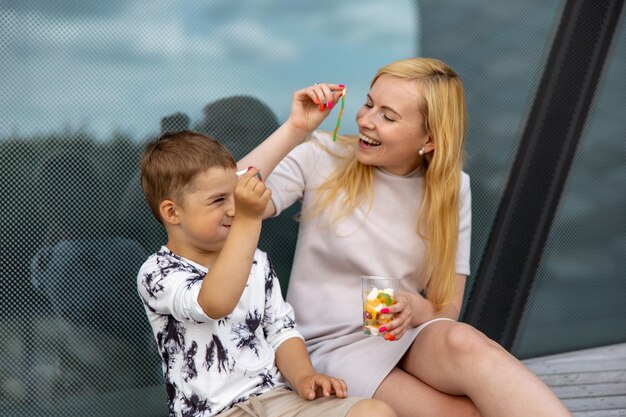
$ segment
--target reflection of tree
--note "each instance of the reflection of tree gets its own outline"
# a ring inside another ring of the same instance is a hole
[[[125,190],[119,207],[120,231],[123,235],[141,242],[146,249],[152,253],[157,251],[166,240],[165,232],[163,228],[160,224],[154,217],[144,197],[140,184],[140,176],[138,170],[128,183]]]
[[[157,384],[160,379],[159,360],[148,324],[137,296],[134,275],[146,256],[122,248],[104,260],[110,242],[124,241],[117,237],[121,231],[117,209],[123,198],[123,190],[137,167],[140,147],[135,140],[116,132],[107,141],[100,141],[82,132],[65,132],[26,138],[7,138],[0,141],[0,186],[6,199],[0,207],[0,277],[0,304],[8,307],[0,322],[0,329],[13,329],[9,337],[0,340],[0,351],[5,353],[5,361],[12,364],[10,370],[0,368],[0,385],[16,387],[12,392],[3,391],[3,401],[15,402],[47,399],[63,401],[66,396],[126,389]],[[52,288],[58,290],[57,306],[43,287],[68,279],[69,274],[59,255],[71,242],[91,242],[94,247],[92,254],[81,256],[71,269],[77,281],[69,285],[58,285]],[[100,257],[110,268],[108,274],[96,273]],[[38,291],[31,285],[32,271],[37,270]],[[25,414],[33,415],[50,414],[42,411]]]
[[[233,154],[236,160],[240,159],[279,127],[278,120],[270,108],[258,99],[250,96],[233,96],[220,99],[210,103],[203,108],[203,119],[194,127],[197,131],[209,135],[222,142]]]
[[[161,133],[176,132],[188,129],[190,124],[190,118],[186,114],[178,112],[171,115],[165,117],[161,119]]]
[[[53,244],[61,240],[92,238],[101,234],[102,229],[107,222],[100,221],[107,213],[102,211],[102,204],[103,200],[101,183],[93,164],[86,155],[70,151],[62,153],[57,153],[44,160],[38,173],[36,191],[38,207],[38,217],[44,220],[47,228],[43,243]]]

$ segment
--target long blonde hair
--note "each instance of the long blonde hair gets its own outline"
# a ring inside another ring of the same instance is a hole
[[[426,133],[434,140],[435,150],[425,155],[422,162],[425,172],[424,198],[419,213],[416,233],[426,241],[428,254],[424,272],[425,280],[424,285],[426,296],[439,310],[452,301],[456,290],[456,271],[455,266],[459,225],[459,193],[464,156],[463,146],[466,129],[466,107],[462,82],[456,73],[448,66],[437,59],[425,58],[412,58],[391,63],[380,69],[371,82],[371,86],[383,75],[401,79],[417,81],[424,100],[420,104]],[[359,162],[352,152],[344,162],[317,190],[310,214],[317,214],[327,207],[333,210],[333,222],[353,212],[355,208],[367,200],[371,204],[373,196],[373,167]],[[341,201],[336,200],[342,194]]]

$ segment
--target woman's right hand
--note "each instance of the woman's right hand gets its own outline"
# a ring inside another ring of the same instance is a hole
[[[320,83],[303,89],[297,90],[292,97],[291,113],[287,122],[294,131],[302,132],[306,136],[318,127],[329,114],[341,97],[345,85],[337,84]]]

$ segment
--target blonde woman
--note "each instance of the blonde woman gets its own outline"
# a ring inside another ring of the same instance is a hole
[[[378,70],[362,108],[357,113],[358,136],[333,141],[330,134],[314,132],[307,141],[298,144],[321,123],[341,95],[342,85],[320,84],[295,92],[290,118],[279,130],[240,162],[240,167],[254,165],[261,168],[273,193],[265,215],[277,215],[297,200],[303,201],[299,232],[287,299],[295,310],[297,322],[317,371],[337,375],[346,381],[350,394],[385,400],[401,416],[567,416],[571,415],[547,386],[501,346],[467,324],[458,322],[469,265],[471,217],[470,179],[463,171],[463,145],[466,128],[466,109],[462,81],[452,69],[437,59],[415,58],[392,63]],[[368,337],[362,332],[360,275],[372,275],[402,278],[399,301],[388,309],[396,318],[387,325],[385,337]]]

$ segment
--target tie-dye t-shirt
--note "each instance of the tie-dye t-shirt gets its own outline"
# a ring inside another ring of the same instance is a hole
[[[278,280],[267,254],[257,248],[248,281],[238,304],[232,313],[218,320],[212,319],[204,313],[197,300],[202,281],[207,271],[205,267],[174,254],[164,245],[157,253],[149,257],[138,272],[138,290],[156,339],[157,346],[162,360],[170,416],[213,416],[248,398],[285,385],[284,379],[275,365],[275,351],[282,342],[293,337],[302,338],[295,327],[293,308],[283,300]]]

